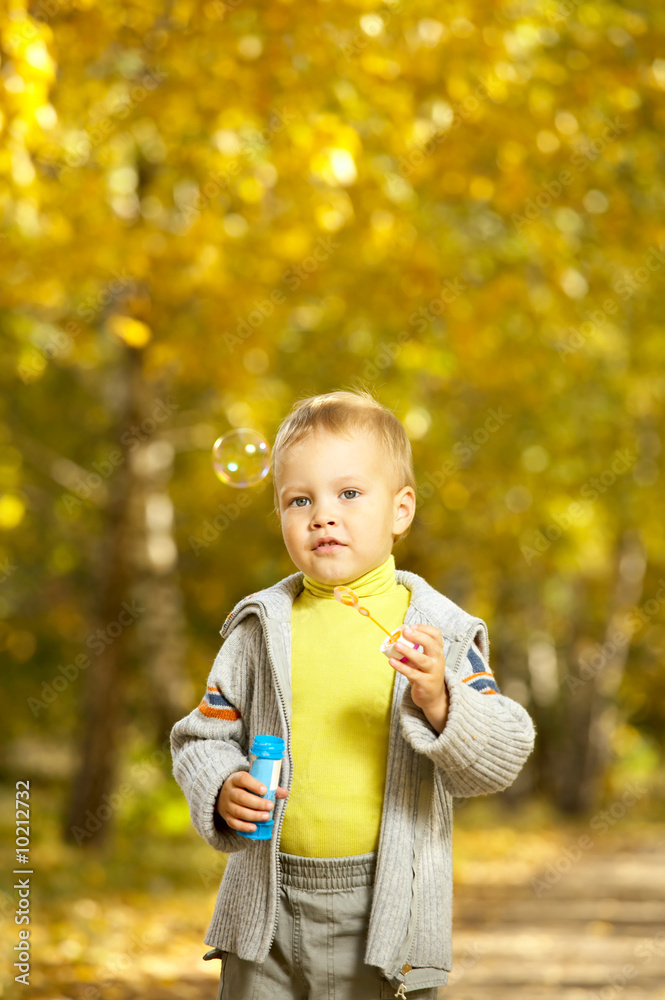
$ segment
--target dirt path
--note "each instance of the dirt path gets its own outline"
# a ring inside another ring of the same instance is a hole
[[[514,884],[457,884],[455,893],[454,930],[454,969],[447,988],[440,990],[440,1000],[575,1000],[636,1000],[665,998],[665,841],[642,845],[630,850],[581,851],[577,861],[574,841],[528,879]]]
[[[455,885],[454,936],[454,966],[448,987],[439,990],[440,1000],[665,1000],[665,836],[627,843],[597,843],[574,860],[576,840],[558,839],[535,856],[527,838],[512,830],[516,843],[501,855],[482,858],[482,851],[470,835],[458,834],[464,846]],[[214,897],[205,905],[199,892],[165,899],[163,905],[150,896],[107,901],[102,907],[85,899],[67,906],[67,918],[73,922],[78,911],[81,924],[50,928],[51,944],[43,940],[35,967],[33,1000],[215,1000],[220,962],[203,963],[202,926],[206,926]],[[84,928],[90,936],[82,952],[84,937],[78,932]]]

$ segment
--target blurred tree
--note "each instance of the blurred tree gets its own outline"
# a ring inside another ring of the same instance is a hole
[[[111,478],[109,502],[106,511],[106,529],[100,564],[98,628],[92,635],[94,657],[86,673],[80,728],[82,739],[78,770],[73,786],[63,831],[65,839],[78,843],[94,843],[105,838],[109,824],[100,822],[96,814],[114,788],[119,733],[123,717],[123,692],[126,679],[128,625],[136,618],[136,608],[127,603],[131,576],[132,559],[130,546],[134,533],[130,526],[131,511],[135,508],[136,477],[129,458],[127,438],[139,415],[137,398],[140,381],[140,353],[128,348],[125,355],[121,381],[115,383],[123,393],[118,405],[120,417],[117,434],[121,447],[117,470]]]
[[[291,5],[284,3],[129,4],[126,0],[24,5],[19,0],[0,12],[0,269],[0,335],[4,341],[0,409],[0,640],[10,660],[8,704],[29,707],[4,716],[7,740],[39,731],[67,742],[78,715],[82,677],[55,691],[56,663],[69,664],[135,587],[147,611],[90,668],[88,702],[82,702],[86,757],[68,822],[81,817],[111,781],[111,734],[127,715],[160,738],[188,695],[183,673],[200,689],[216,650],[216,633],[236,600],[292,571],[271,506],[271,490],[233,491],[212,476],[208,451],[220,432],[248,424],[270,437],[297,396],[363,383],[402,418],[413,442],[419,486],[417,520],[397,559],[489,623],[493,660],[503,687],[539,716],[539,747],[521,788],[549,794],[567,809],[584,808],[598,793],[598,777],[613,763],[608,705],[663,747],[662,654],[665,632],[659,588],[665,557],[659,485],[665,388],[662,279],[665,248],[662,136],[665,125],[662,10],[656,5],[483,3],[464,16],[455,4]],[[565,682],[607,632],[617,609],[643,592],[647,608],[621,655],[575,698]],[[118,401],[130,385],[139,421],[160,404],[166,420],[129,455]],[[640,587],[623,576],[624,545],[638,533],[646,558]],[[124,461],[93,488],[80,489],[118,448]],[[92,705],[93,675],[108,693],[110,716]],[[82,500],[69,510],[62,489]],[[571,779],[561,778],[564,746]]]

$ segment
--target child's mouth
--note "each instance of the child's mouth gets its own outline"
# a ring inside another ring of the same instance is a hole
[[[344,546],[339,543],[326,543],[318,546],[315,551],[320,553],[331,552]]]

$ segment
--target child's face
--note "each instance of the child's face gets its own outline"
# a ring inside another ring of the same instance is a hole
[[[394,477],[381,448],[372,434],[359,431],[349,432],[349,440],[318,429],[288,449],[282,457],[277,470],[277,489],[282,532],[289,555],[299,570],[318,582],[337,585],[348,583],[385,562],[391,553],[394,535],[401,534],[410,524],[415,512],[414,490],[408,486],[394,492]],[[328,535],[343,544],[316,550],[317,542]]]

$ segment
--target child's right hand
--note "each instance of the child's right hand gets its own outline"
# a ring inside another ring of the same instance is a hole
[[[217,797],[216,806],[218,812],[231,828],[238,831],[252,832],[257,829],[255,822],[269,819],[274,805],[272,800],[256,797],[261,795],[261,782],[244,769],[233,773],[226,779]],[[276,790],[276,798],[287,798],[289,791],[279,785]]]

